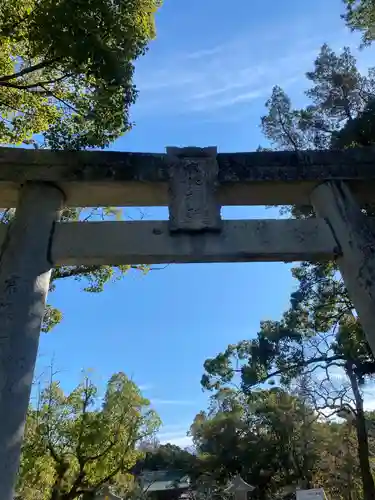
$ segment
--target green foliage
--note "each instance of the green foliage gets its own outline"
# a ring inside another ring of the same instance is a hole
[[[191,428],[191,434],[197,449],[198,459],[201,474],[210,478],[212,483],[225,486],[229,478],[238,473],[256,489],[251,497],[260,498],[282,496],[286,493],[294,491],[296,487],[324,487],[327,493],[333,493],[336,498],[346,498],[347,488],[351,488],[352,498],[356,498],[356,494],[360,492],[360,485],[357,460],[344,445],[344,436],[350,435],[350,445],[355,447],[355,438],[349,424],[333,424],[320,420],[310,405],[306,403],[302,389],[292,394],[278,388],[255,391],[248,397],[235,390],[223,390],[212,396],[209,411],[198,413]],[[348,474],[352,474],[353,478],[349,485]]]
[[[331,414],[338,413],[345,409],[353,418],[353,426],[357,434],[357,449],[365,498],[371,498],[373,493],[373,485],[363,404],[363,397],[360,388],[375,373],[375,361],[357,317],[353,313],[344,285],[335,272],[334,266],[329,264],[322,266],[305,263],[293,271],[299,283],[297,291],[292,294],[291,306],[280,321],[263,321],[255,339],[229,346],[225,352],[205,362],[206,372],[202,378],[202,384],[206,389],[215,390],[229,386],[238,374],[240,388],[244,394],[251,396],[256,385],[263,384],[269,380],[275,381],[282,386],[290,386],[296,378],[308,373],[313,379],[313,383],[309,390],[309,397],[317,411],[325,410]],[[343,380],[335,383],[331,374],[333,369],[341,371]],[[319,374],[319,378],[313,378]]]
[[[148,400],[143,398],[137,386],[122,373],[117,373],[109,380],[103,402],[99,404],[97,387],[87,378],[69,394],[64,393],[58,382],[52,382],[42,390],[36,407],[29,407],[18,482],[18,493],[25,500],[51,500],[73,500],[85,493],[96,492],[106,483],[123,483],[126,476],[140,457],[142,452],[137,449],[137,443],[154,433],[160,425],[160,420],[154,411],[150,409]]]
[[[62,0],[3,0],[0,6],[0,144],[36,144],[34,135],[44,134],[44,146],[55,150],[64,149],[76,150],[91,147],[105,147],[131,127],[128,114],[130,106],[135,100],[137,93],[133,83],[133,61],[145,53],[149,41],[155,37],[154,15],[160,4],[160,0]],[[84,291],[95,293],[101,292],[106,284],[120,279],[133,267],[146,273],[147,266],[73,266],[54,268],[50,287],[53,292],[58,279],[71,278],[84,282]],[[121,216],[121,212],[111,207],[94,209],[87,215],[83,209],[66,208],[61,216],[63,221],[87,220],[98,217],[104,219]],[[62,320],[62,313],[50,305],[46,309],[42,330],[47,333]],[[2,211],[2,223],[6,224],[12,221],[14,209]]]
[[[290,99],[280,87],[276,86],[273,90],[270,99],[265,103],[268,110],[268,115],[262,117],[261,122],[262,129],[264,134],[270,140],[271,144],[277,144],[279,149],[292,149],[297,150],[304,149],[305,138],[299,129],[299,125],[302,117],[300,112],[296,110],[292,110]]]
[[[262,321],[258,333],[254,338],[229,345],[226,350],[204,364],[205,372],[202,378],[202,387],[214,391],[220,391],[224,388],[236,386],[248,397],[252,397],[256,387],[269,381],[281,387],[290,387],[298,377],[307,376],[312,378],[306,395],[315,410],[350,415],[356,437],[352,443],[357,449],[356,465],[359,469],[363,497],[368,500],[375,498],[375,491],[371,468],[368,436],[363,401],[362,387],[375,373],[375,361],[342,280],[335,262],[313,264],[305,262],[291,271],[297,283],[295,292],[291,295],[290,306],[279,321]],[[372,68],[367,75],[361,75],[357,68],[355,59],[347,47],[338,55],[325,44],[314,62],[313,70],[306,75],[310,85],[305,95],[311,100],[308,106],[299,110],[293,109],[290,99],[281,88],[275,87],[270,98],[266,103],[267,113],[261,120],[263,132],[274,150],[300,151],[310,149],[365,147],[373,144],[375,137],[373,133],[375,84],[375,74]],[[283,208],[294,217],[303,218],[314,216],[312,206]],[[337,384],[332,377],[333,369],[342,373],[342,380]],[[358,494],[358,479],[347,475],[347,481],[355,481],[353,487]],[[369,214],[374,213],[374,207],[365,206],[364,210]],[[337,494],[333,481],[330,487]],[[326,456],[332,459],[332,452]]]
[[[169,443],[164,445],[157,444],[152,446],[145,447],[145,456],[136,465],[133,472],[137,475],[145,471],[172,470],[180,470],[188,473],[192,471],[196,457],[189,452],[189,451],[182,449],[178,446]]]
[[[362,39],[364,46],[369,44],[375,39],[375,5],[373,0],[344,0],[346,7],[345,15],[343,16],[346,21],[348,26],[354,31],[360,31],[362,34]]]
[[[15,144],[32,142],[35,134],[44,134],[47,146],[53,149],[80,149],[93,146],[104,147],[131,127],[128,115],[130,105],[135,101],[137,93],[132,81],[134,69],[133,61],[144,53],[150,40],[155,36],[154,15],[160,4],[159,0],[119,0],[115,2],[107,0],[3,0],[0,7],[0,144]]]
[[[368,101],[368,103],[364,109],[352,120],[348,121],[343,128],[332,136],[331,147],[334,149],[340,149],[355,148],[373,146],[375,142],[375,103],[373,99]]]
[[[327,46],[323,45],[312,70],[305,75],[312,85],[305,93],[311,102],[304,110],[293,110],[288,97],[278,87],[274,90],[272,98],[268,103],[268,115],[262,118],[263,131],[274,147],[291,150],[329,148],[365,147],[372,144],[375,139],[373,132],[375,83],[374,69],[370,69],[367,75],[361,75],[357,68],[355,59],[347,47],[338,55]],[[300,267],[293,269],[293,275],[298,281],[298,288],[291,298],[291,307],[281,322],[263,323],[255,348],[264,354],[265,348],[272,351],[265,357],[273,362],[277,360],[279,372],[285,373],[286,363],[292,362],[291,367],[306,365],[306,359],[301,358],[305,342],[311,342],[316,335],[334,333],[323,351],[327,357],[324,363],[334,362],[339,363],[353,362],[360,384],[375,368],[372,355],[359,324],[352,314],[354,308],[334,263],[319,264],[303,263]],[[289,212],[296,217],[308,217],[312,215],[311,207],[292,207]],[[261,359],[251,368],[260,370],[259,365],[264,366],[268,376],[269,365]],[[247,380],[250,385],[256,379],[249,368]],[[310,360],[318,356],[314,349],[310,353]],[[275,331],[280,338],[275,344]],[[363,207],[371,214],[372,207]],[[348,2],[358,4],[367,2]],[[285,350],[285,339],[288,346]],[[255,362],[256,357],[251,354]]]
[[[371,121],[372,100],[375,93],[375,78],[374,69],[370,69],[367,75],[361,75],[356,66],[356,59],[352,55],[349,48],[345,47],[341,53],[337,54],[325,44],[314,62],[314,69],[305,75],[312,86],[305,93],[310,102],[305,108],[297,110],[293,109],[290,99],[281,88],[276,86],[273,90],[271,97],[266,104],[268,112],[261,120],[262,129],[265,136],[274,148],[285,150],[328,149],[333,145],[341,148],[353,145],[365,145],[373,139],[369,135],[371,128],[369,121]],[[367,131],[365,137],[361,137],[361,132]]]

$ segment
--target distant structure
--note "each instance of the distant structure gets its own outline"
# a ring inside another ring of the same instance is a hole
[[[184,495],[189,489],[191,484],[189,476],[184,471],[174,470],[160,470],[158,471],[144,471],[138,478],[139,483],[142,490],[147,496],[153,500],[176,500],[184,497]]]
[[[256,488],[244,481],[240,475],[236,475],[231,481],[228,487],[225,491],[234,495],[234,500],[248,500],[248,493],[253,491]]]

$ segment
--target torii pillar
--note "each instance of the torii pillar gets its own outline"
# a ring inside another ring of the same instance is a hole
[[[374,220],[363,213],[360,206],[346,183],[341,181],[326,181],[315,188],[311,196],[311,200],[318,216],[324,218],[330,227],[340,251],[336,260],[349,295],[354,306],[373,354],[375,355],[375,229]]]
[[[52,266],[50,251],[55,223],[64,200],[64,194],[55,185],[34,182],[23,186],[20,192],[15,219],[10,225],[6,237],[0,250],[0,496],[1,500],[14,500],[14,486],[18,472],[26,415],[28,408],[38,348],[41,325],[43,320]]]

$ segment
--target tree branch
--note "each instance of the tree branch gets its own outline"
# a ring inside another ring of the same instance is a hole
[[[0,76],[0,84],[4,82],[7,82],[11,80],[16,79],[23,76],[38,70],[51,66],[55,63],[60,61],[59,57],[54,59],[43,61],[39,63],[29,67],[25,68],[20,71],[19,72],[8,75]]]
[[[318,357],[312,358],[308,360],[304,360],[300,362],[290,366],[285,369],[280,369],[273,372],[267,375],[267,377],[257,383],[262,383],[272,378],[286,373],[295,369],[306,367],[312,364],[323,362],[326,363],[333,363],[334,361],[343,360],[343,355],[337,355],[329,357],[323,355]],[[240,370],[234,370],[240,372],[242,372],[241,368]],[[252,384],[255,385],[257,384]]]
[[[84,397],[82,403],[82,411],[78,441],[76,449],[76,453],[78,461],[80,467],[80,471],[83,471],[85,463],[84,456],[82,455],[83,439],[83,435],[85,428],[86,419],[87,411],[89,404],[90,400],[89,383],[88,379],[86,376],[84,392]]]
[[[286,135],[288,139],[296,152],[297,151],[299,150],[297,142],[294,140],[290,133],[286,128],[286,124],[284,122],[282,118],[281,111],[278,105],[277,107],[279,119],[280,124],[283,131]]]
[[[43,81],[26,84],[20,84],[14,83],[7,81],[2,82],[0,77],[0,87],[7,87],[16,89],[21,90],[29,90],[37,87],[41,87],[43,88],[45,93],[50,93],[50,90],[44,88],[45,85],[48,85],[58,83],[58,82],[70,77],[74,73],[67,73],[60,77],[47,81]]]
[[[99,270],[103,266],[98,266],[92,265],[94,266],[85,266],[63,267],[59,267],[55,268],[52,272],[51,282],[55,280],[68,278],[72,277],[83,276],[87,276]],[[129,268],[132,269],[138,269],[138,266],[134,265],[130,265]],[[118,267],[117,265],[112,267]],[[159,270],[158,268],[154,270]]]

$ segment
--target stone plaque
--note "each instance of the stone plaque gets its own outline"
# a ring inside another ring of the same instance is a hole
[[[169,226],[171,232],[190,232],[221,231],[221,207],[217,201],[216,194],[218,183],[218,165],[216,159],[217,151],[216,147],[204,148],[179,148],[169,147],[166,153],[171,156],[169,191]]]

